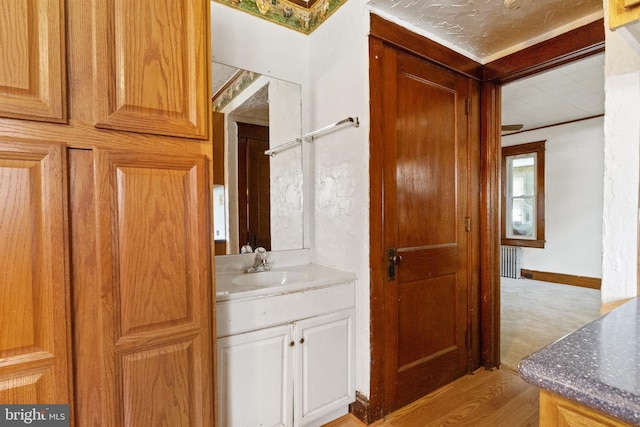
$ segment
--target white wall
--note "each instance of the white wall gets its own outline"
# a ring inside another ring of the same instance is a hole
[[[606,30],[605,66],[604,181],[603,246],[602,287],[601,292],[603,304],[626,298],[636,296],[637,292],[638,232],[638,212],[640,124],[640,53],[634,50],[620,34]],[[608,9],[608,1],[604,1],[605,15]]]
[[[314,217],[311,233],[313,242],[312,253],[315,262],[355,272],[358,277],[356,296],[357,313],[356,362],[356,390],[368,395],[369,390],[370,354],[369,323],[370,317],[369,300],[369,121],[368,54],[369,15],[365,0],[349,0],[323,24],[310,35],[310,99],[311,124],[312,128],[319,128],[351,116],[357,116],[362,126],[341,129],[321,137],[311,147],[311,166],[314,182],[312,190]]]
[[[604,141],[603,118],[595,118],[589,120],[506,136],[501,139],[504,146],[545,140],[545,249],[523,248],[522,255],[522,268],[539,271],[601,278],[601,266],[603,195],[603,153]]]
[[[308,45],[309,41],[307,36],[265,20],[216,2],[211,2],[211,37],[212,61],[234,66],[284,80],[301,84],[304,91],[307,87],[309,54]]]
[[[212,49],[212,60],[301,84],[303,96],[303,134],[349,117],[359,117],[361,127],[344,128],[319,137],[315,143],[305,143],[305,246],[311,246],[313,262],[332,266],[356,273],[358,277],[357,287],[356,390],[368,396],[370,355],[369,324],[369,177],[368,171],[369,142],[368,44],[369,18],[366,0],[350,0],[338,9],[334,14],[309,36],[304,35],[218,3],[211,3]]]
[[[357,300],[357,359],[356,390],[369,395],[369,202],[368,162],[369,112],[368,69],[368,18],[367,0],[349,0],[312,34],[307,36],[217,3],[211,3],[212,25],[212,54],[213,60],[301,84],[303,89],[303,133],[350,116],[359,116],[361,127],[340,130],[322,137],[314,144],[306,144],[305,195],[305,215],[311,215],[311,219],[305,222],[305,242],[310,242],[314,261],[354,272],[358,277]],[[605,122],[604,187],[602,297],[605,302],[636,295],[637,230],[640,108],[640,58],[619,36],[607,34],[607,47],[605,76],[607,97]]]

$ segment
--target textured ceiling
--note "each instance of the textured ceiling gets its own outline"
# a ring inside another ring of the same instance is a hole
[[[516,81],[503,86],[502,91],[502,124],[522,124],[525,130],[603,114],[605,97],[604,90],[604,54],[599,54],[534,76]]]
[[[374,13],[378,12],[382,16],[406,23],[415,31],[429,35],[436,41],[444,44],[476,60],[484,63],[519,49],[532,40],[536,42],[559,34],[558,30],[566,25],[568,30],[603,17],[603,0],[514,0],[510,8],[506,7],[503,0],[451,0],[447,1],[423,0],[370,0],[369,4]],[[585,21],[580,24],[575,23],[580,21]]]
[[[370,0],[368,4],[373,12],[386,19],[391,20],[482,63],[486,63],[599,19],[603,16],[603,0],[509,0],[510,7],[505,7],[505,0]],[[604,54],[577,62],[525,79],[503,86],[502,99],[503,105],[502,124],[522,124],[524,130],[565,122],[604,113]]]

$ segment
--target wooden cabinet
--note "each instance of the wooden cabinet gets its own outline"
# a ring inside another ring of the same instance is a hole
[[[609,27],[613,30],[620,31],[625,38],[640,52],[640,0],[609,0]]]
[[[154,425],[209,426],[214,424],[213,327],[211,228],[209,222],[211,147],[209,140],[209,0],[0,0],[0,186],[0,402],[37,404],[70,403],[73,426],[133,426]]]
[[[147,0],[143,1],[103,0],[93,3],[97,18],[94,30],[97,74],[95,80],[95,90],[94,109],[98,127],[156,134],[198,138],[208,138],[208,122],[210,115],[210,89],[209,56],[208,5],[202,0]]]
[[[332,413],[346,407],[355,400],[354,375],[354,365],[353,308],[286,324],[218,339],[217,350],[218,354],[219,426],[293,426],[318,425],[330,421]]]
[[[0,50],[2,57],[0,64],[0,116],[55,122],[64,122],[66,118],[65,34],[64,0],[1,0],[0,5]]]
[[[133,1],[111,0],[93,1],[71,0],[1,0],[0,5],[0,48],[3,58],[0,68],[0,116],[52,122],[66,122],[68,101],[73,109],[70,119],[84,119],[99,128],[200,139],[208,139],[210,109],[209,4],[202,0],[155,0]],[[71,98],[67,100],[67,76]],[[70,23],[67,34],[64,21]]]
[[[200,156],[165,156],[156,154],[99,150],[70,150],[70,210],[74,315],[74,354],[76,390],[80,398],[77,403],[78,425],[140,426],[145,425],[212,426],[211,297],[210,259],[208,233],[206,157]],[[95,393],[96,384],[103,385],[99,395]]]
[[[0,138],[0,385],[0,402],[7,404],[43,402],[54,404],[69,404],[71,397],[69,351],[70,338],[69,325],[69,289],[65,265],[67,258],[65,226],[65,147],[56,144],[20,143]]]
[[[638,20],[640,20],[640,1],[636,0],[609,0],[609,20],[611,29],[615,29]]]
[[[629,427],[633,425],[591,409],[550,392],[541,389],[540,396],[540,425],[552,427],[554,426],[573,427],[599,427],[603,426],[616,427]]]

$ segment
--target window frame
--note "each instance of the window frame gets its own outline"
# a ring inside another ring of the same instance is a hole
[[[545,184],[544,180],[545,166],[545,144],[546,140],[503,147],[502,148],[501,193],[501,244],[503,245],[538,248],[544,248],[545,244]],[[509,238],[506,233],[507,221],[507,196],[506,192],[507,184],[507,157],[511,156],[536,153],[536,160],[535,164],[536,172],[535,210],[536,214],[536,239],[523,239]]]

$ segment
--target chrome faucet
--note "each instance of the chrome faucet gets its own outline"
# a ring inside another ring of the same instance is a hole
[[[257,247],[254,252],[255,256],[254,262],[252,266],[245,269],[245,273],[252,273],[264,271],[269,271],[270,267],[268,263],[267,255],[267,251],[262,247]]]

